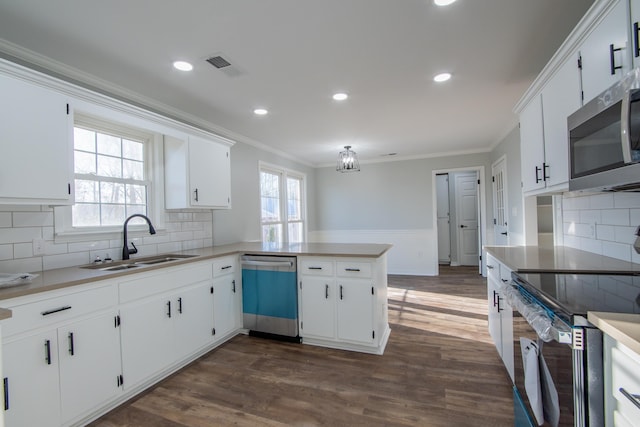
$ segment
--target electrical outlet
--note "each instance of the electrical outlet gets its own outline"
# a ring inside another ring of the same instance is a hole
[[[33,255],[36,256],[40,256],[44,255],[44,248],[45,244],[44,239],[33,239]]]

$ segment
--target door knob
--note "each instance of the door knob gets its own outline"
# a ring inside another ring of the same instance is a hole
[[[468,226],[464,225],[460,225],[460,228],[465,228]]]

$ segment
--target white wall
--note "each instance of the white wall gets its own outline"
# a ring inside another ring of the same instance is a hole
[[[489,153],[475,154],[366,164],[362,164],[360,172],[339,174],[333,167],[316,169],[316,230],[310,230],[309,240],[320,242],[357,242],[390,243],[394,245],[388,255],[388,269],[391,274],[433,275],[437,273],[438,255],[436,250],[437,230],[433,226],[433,171],[463,169],[467,167],[484,166],[486,171],[489,167]],[[488,176],[482,178],[486,185]]]
[[[640,224],[640,193],[610,193],[577,194],[567,193],[562,196],[563,233],[564,245],[594,253],[640,264],[640,255],[636,254],[632,246],[635,239],[635,230]]]

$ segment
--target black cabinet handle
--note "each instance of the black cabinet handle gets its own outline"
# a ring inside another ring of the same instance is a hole
[[[322,267],[308,267],[309,270],[322,270]]]
[[[343,287],[344,286],[340,285],[340,300],[343,300]]]
[[[359,272],[362,271],[358,268],[345,268],[345,271],[352,272]]]
[[[546,162],[544,163],[543,164],[543,181],[545,181],[545,182],[550,179],[550,176],[547,175],[547,171],[549,167],[549,166]]]
[[[508,235],[508,232],[503,232],[499,234],[506,236]]]
[[[69,354],[72,356],[74,356],[74,336],[73,332],[70,332],[68,336],[69,342]]]
[[[497,298],[497,310],[499,314],[502,310],[503,312],[503,308],[500,307],[500,302],[502,299],[499,295],[498,293]]]
[[[619,390],[625,397],[639,409],[640,409],[640,395],[634,394],[629,393],[628,391],[621,387]]]
[[[621,69],[622,69],[622,65],[616,66],[615,63],[615,52],[620,51],[623,49],[621,48],[615,48],[613,44],[610,44],[610,59],[611,75],[615,75],[616,70]]]
[[[325,299],[328,299],[329,295],[329,285],[327,284],[325,284]]]
[[[166,306],[167,304],[167,314],[168,318],[171,318],[171,301],[167,301]]]
[[[231,266],[233,265],[229,265],[227,266],[221,267],[221,270],[225,270],[233,267]]]
[[[232,280],[232,292],[235,293],[236,293],[236,281],[234,280]]]
[[[42,316],[45,316],[64,311],[68,310],[72,308],[71,306],[65,306],[58,308],[42,312],[41,313]]]
[[[488,270],[489,269],[493,269],[495,267],[492,265],[487,265]]]
[[[47,365],[51,365],[52,362],[51,357],[51,349],[50,340],[46,340],[45,343],[45,362],[46,360]]]
[[[542,169],[536,166],[535,169],[535,174],[536,184],[543,180],[539,177],[539,173]]]
[[[494,289],[493,294],[493,305],[495,308],[498,304],[497,299],[498,301],[498,297],[499,298],[497,293]]]
[[[180,298],[182,297],[178,298],[178,311],[181,315],[182,313],[182,298]]]
[[[198,202],[199,200],[198,191],[197,187],[194,191],[195,195],[195,201]]]
[[[633,26],[633,30],[634,36],[633,34],[634,48],[634,56],[639,58],[640,54],[639,37],[638,37],[640,29],[639,26],[638,22],[635,22]]]
[[[8,377],[3,378],[4,396],[4,411],[9,410],[9,390]]]

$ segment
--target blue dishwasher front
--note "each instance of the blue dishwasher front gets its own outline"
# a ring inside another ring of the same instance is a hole
[[[253,255],[244,255],[242,259],[243,321],[244,328],[249,329],[251,335],[271,336],[275,338],[282,337],[299,341],[298,326],[298,308],[296,262],[296,257],[290,257]]]

